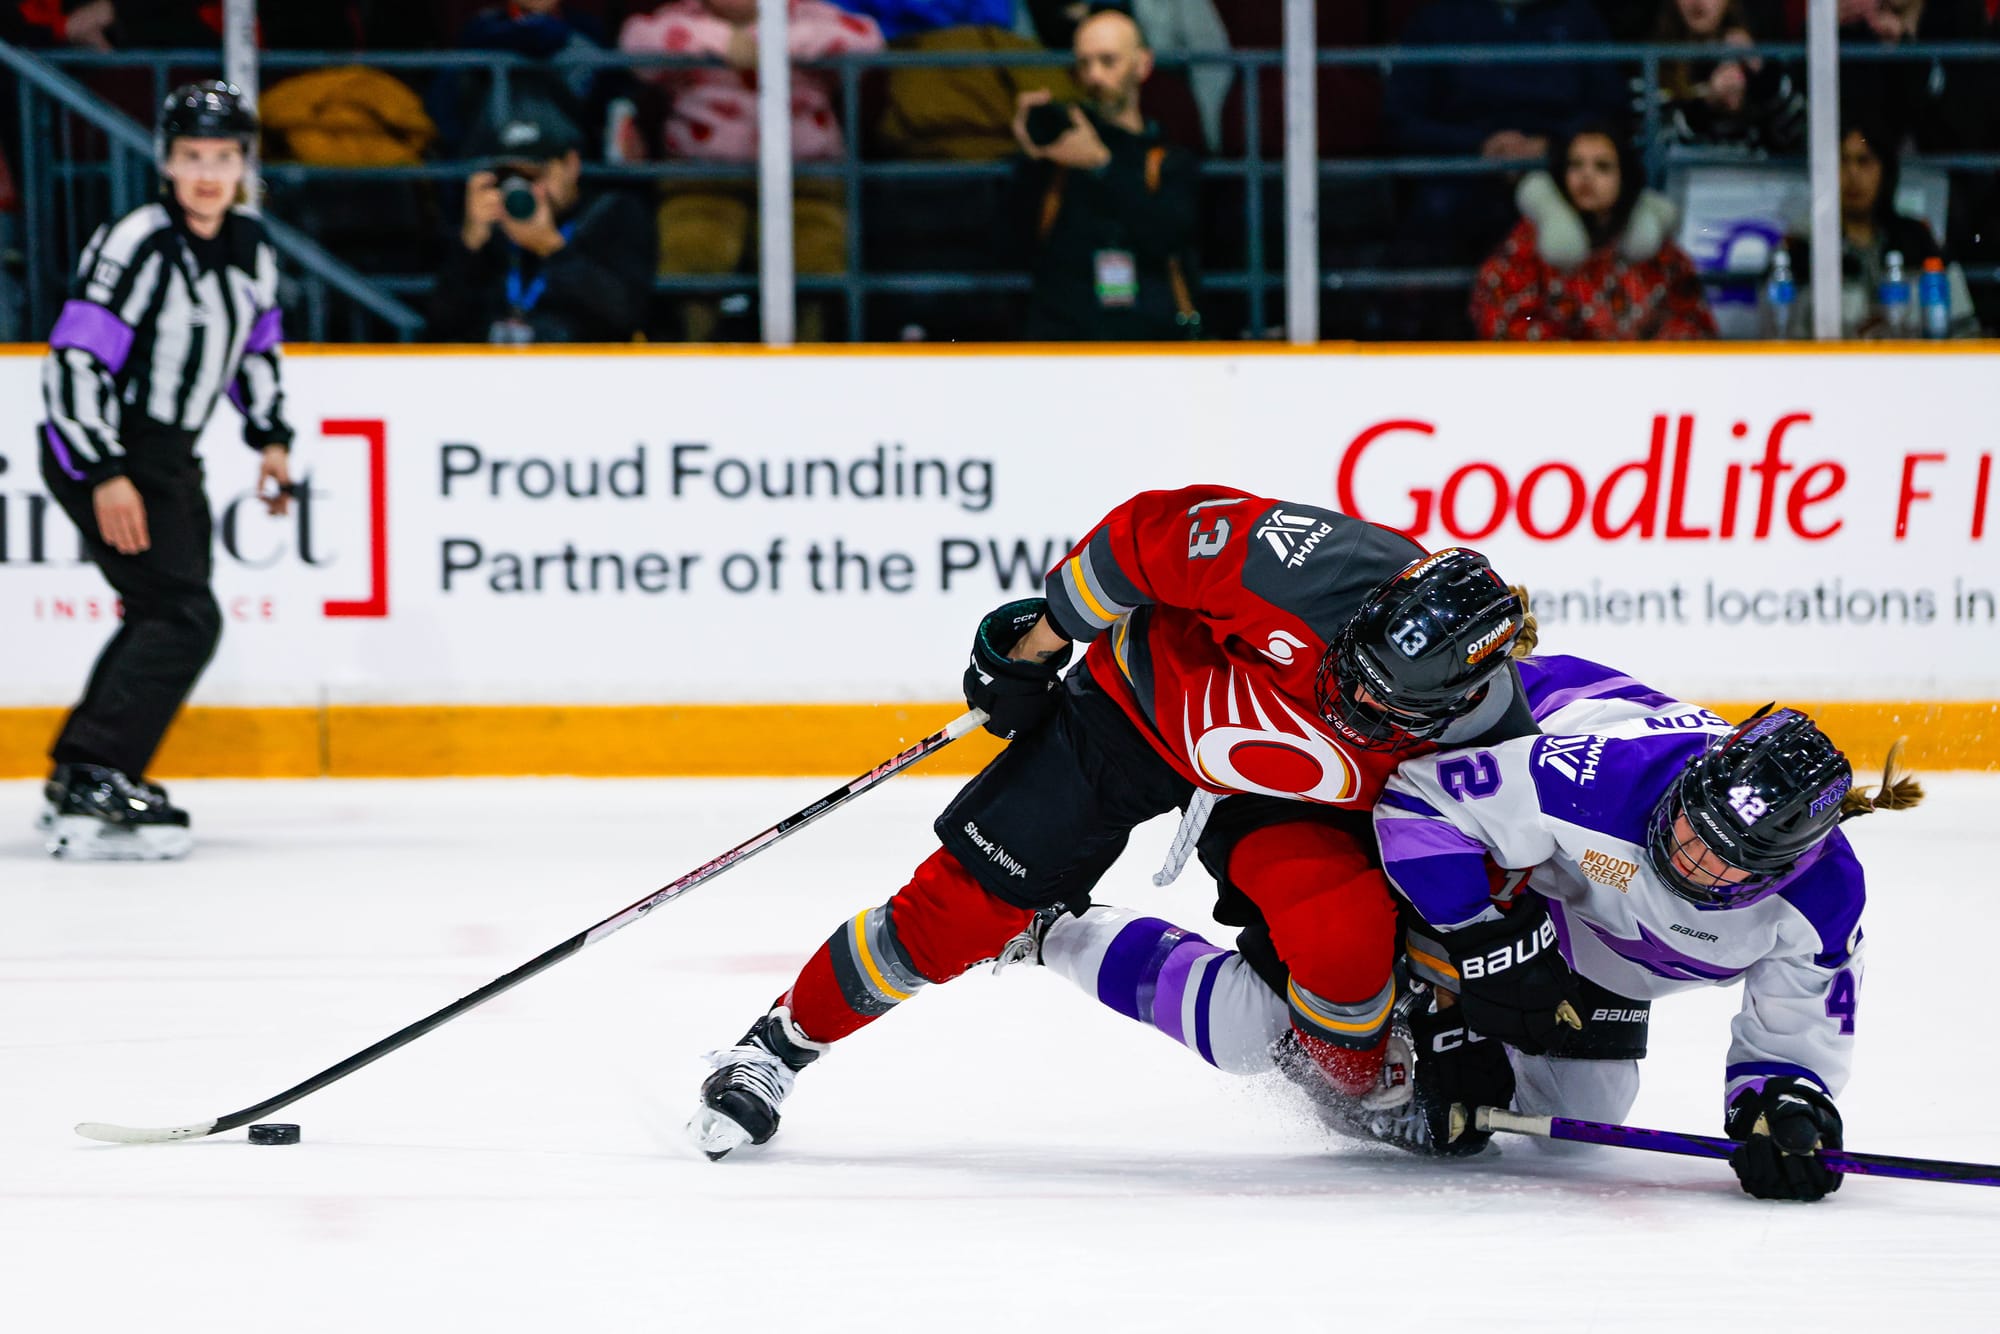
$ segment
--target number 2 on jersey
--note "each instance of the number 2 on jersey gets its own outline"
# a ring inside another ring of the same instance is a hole
[[[1470,756],[1453,758],[1439,763],[1437,771],[1439,780],[1444,789],[1460,802],[1488,797],[1500,789],[1502,782],[1501,773],[1493,756],[1489,752],[1480,751]]]

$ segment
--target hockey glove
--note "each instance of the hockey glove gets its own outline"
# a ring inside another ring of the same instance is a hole
[[[1498,1038],[1528,1054],[1559,1054],[1567,1039],[1581,1030],[1580,993],[1575,976],[1558,947],[1555,926],[1542,899],[1529,894],[1507,917],[1440,934],[1459,975],[1459,1001],[1465,1025],[1484,1036]]]
[[[1008,603],[988,615],[978,626],[963,686],[967,705],[987,712],[986,731],[1007,741],[1043,725],[1053,714],[1059,704],[1060,674],[1071,658],[1073,646],[1066,644],[1061,653],[1041,662],[1011,659],[1007,654],[1047,611],[1046,599],[1030,599]]]
[[[1815,1152],[1822,1148],[1842,1148],[1842,1119],[1830,1098],[1816,1083],[1789,1076],[1769,1080],[1760,1088],[1746,1088],[1729,1107],[1724,1121],[1727,1135],[1742,1142],[1728,1159],[1744,1190],[1756,1198],[1815,1201],[1840,1188],[1843,1176],[1825,1166]]]
[[[1515,1077],[1503,1044],[1470,1031],[1465,1024],[1461,1005],[1434,1009],[1420,999],[1410,1012],[1410,1040],[1415,1050],[1414,1099],[1426,1122],[1432,1152],[1440,1156],[1469,1156],[1483,1148],[1492,1135],[1471,1128],[1471,1112],[1481,1106],[1507,1108],[1515,1093]]]

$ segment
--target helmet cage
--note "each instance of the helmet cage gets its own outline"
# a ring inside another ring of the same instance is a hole
[[[1363,621],[1370,618],[1365,608],[1338,634],[1319,664],[1315,685],[1320,714],[1352,744],[1363,750],[1386,751],[1434,740],[1460,718],[1473,710],[1484,697],[1486,680],[1451,692],[1427,692],[1398,687],[1363,640]],[[1370,699],[1360,698],[1364,688]]]
[[[1674,894],[1702,908],[1743,907],[1767,896],[1821,845],[1838,822],[1840,802],[1852,781],[1848,762],[1805,714],[1767,705],[1692,759],[1657,801],[1647,831],[1646,851],[1653,870]],[[1704,851],[1747,876],[1737,883],[1720,883],[1676,869],[1676,854],[1688,863],[1700,864]],[[1684,819],[1690,837],[1677,837],[1676,828]]]
[[[1330,642],[1315,676],[1316,702],[1322,717],[1358,749],[1385,751],[1434,740],[1480,704],[1492,679],[1505,668],[1523,625],[1520,602],[1478,553],[1466,549],[1450,548],[1417,559],[1375,589]]]

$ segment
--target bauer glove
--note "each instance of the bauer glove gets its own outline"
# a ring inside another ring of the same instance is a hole
[[[1010,602],[986,616],[978,627],[963,684],[967,705],[987,712],[986,731],[1007,741],[1045,724],[1058,706],[1062,669],[1068,664],[1074,647],[1066,643],[1062,651],[1043,662],[1011,659],[1008,653],[1048,610],[1045,598]]]
[[[1479,923],[1440,935],[1459,976],[1458,995],[1465,1025],[1486,1037],[1498,1038],[1528,1054],[1559,1054],[1568,1039],[1581,1029],[1580,993],[1575,976],[1558,947],[1555,926],[1542,899],[1529,894],[1502,920]]]
[[[1824,1165],[1816,1151],[1842,1148],[1842,1120],[1829,1095],[1812,1081],[1788,1076],[1767,1080],[1761,1088],[1749,1087],[1739,1094],[1725,1114],[1727,1136],[1742,1142],[1728,1159],[1745,1191],[1759,1199],[1816,1201],[1841,1187],[1842,1175]]]

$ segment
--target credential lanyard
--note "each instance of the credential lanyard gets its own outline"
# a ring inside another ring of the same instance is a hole
[[[507,296],[512,309],[523,314],[529,313],[544,295],[547,287],[547,279],[545,273],[539,273],[531,282],[523,283],[520,264],[520,249],[516,245],[507,276]],[[566,245],[572,240],[576,227],[576,223],[568,223],[558,229]]]

